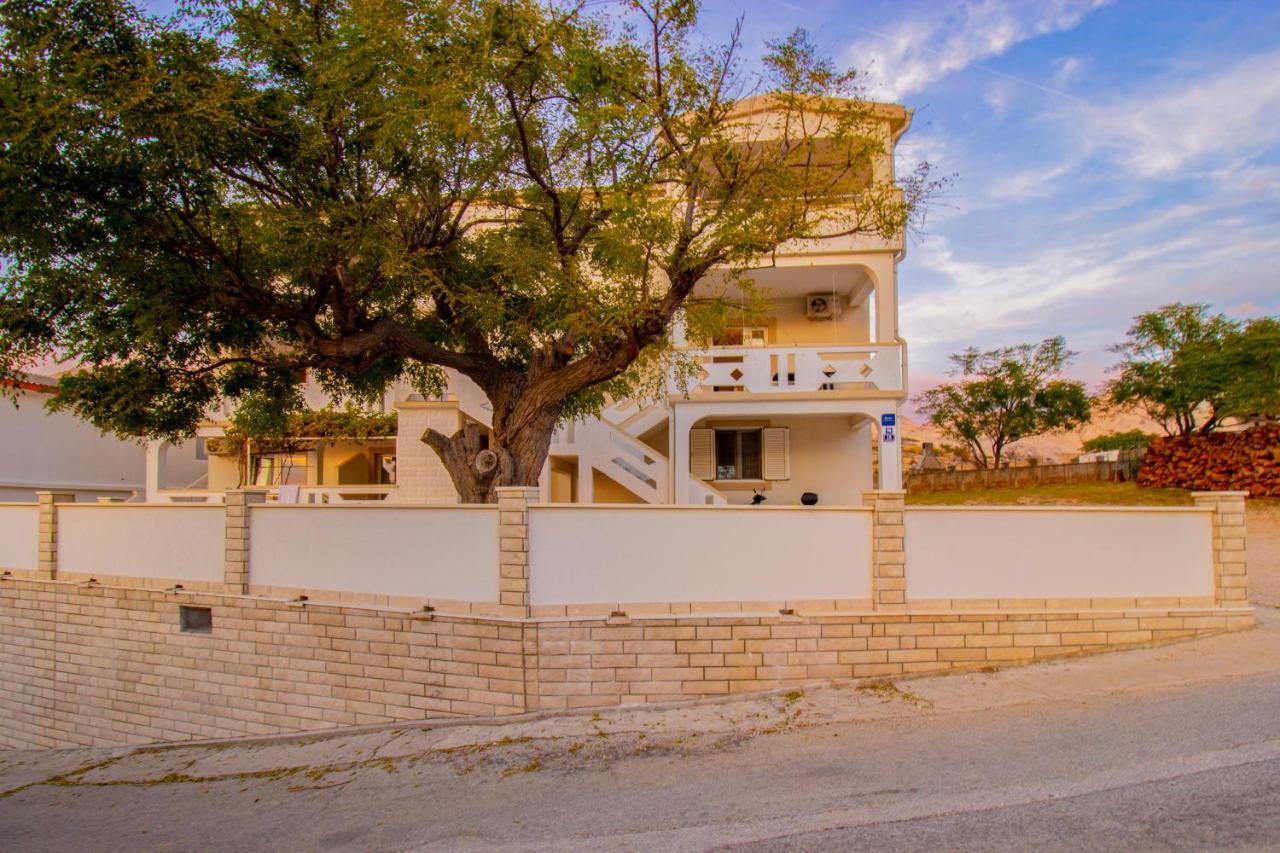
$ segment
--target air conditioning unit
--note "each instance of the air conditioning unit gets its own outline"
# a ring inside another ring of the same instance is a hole
[[[842,308],[840,297],[834,294],[809,294],[806,298],[806,316],[812,320],[830,320],[840,315]]]

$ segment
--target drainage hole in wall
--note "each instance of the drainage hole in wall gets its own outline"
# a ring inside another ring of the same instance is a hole
[[[208,634],[212,633],[212,608],[187,606],[179,606],[179,622],[181,632]]]

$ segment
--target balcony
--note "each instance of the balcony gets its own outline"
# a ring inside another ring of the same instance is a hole
[[[717,394],[740,393],[762,394],[789,393],[873,394],[896,395],[904,391],[904,350],[900,344],[863,344],[856,345],[713,347],[699,352],[700,374],[691,379],[687,389],[672,388],[673,395],[685,390],[692,394]]]

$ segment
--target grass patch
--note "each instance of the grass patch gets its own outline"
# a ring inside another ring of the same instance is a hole
[[[1193,504],[1190,491],[1181,489],[1138,488],[1134,483],[1091,482],[1087,483],[1000,488],[915,494],[908,493],[905,500],[908,505],[1109,505],[1123,506],[1127,505],[1188,506]]]

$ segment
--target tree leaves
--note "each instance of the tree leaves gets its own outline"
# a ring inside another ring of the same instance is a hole
[[[1073,428],[1090,420],[1090,402],[1082,382],[1057,378],[1076,354],[1067,350],[1064,338],[1054,337],[1037,344],[1024,344],[985,351],[972,348],[950,357],[962,381],[934,386],[915,399],[921,410],[945,435],[965,443],[976,466],[983,468],[999,467],[1008,447],[1018,440],[1056,430]]]
[[[1112,348],[1123,357],[1106,389],[1113,404],[1120,406],[1137,406],[1162,425],[1169,436],[1213,431],[1227,418],[1280,417],[1280,321],[1265,316],[1242,323],[1209,313],[1207,305],[1175,303],[1136,316],[1124,343]]]

